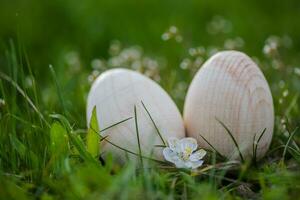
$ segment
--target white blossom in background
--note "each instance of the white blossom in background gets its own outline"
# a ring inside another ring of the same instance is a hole
[[[172,92],[172,94],[176,100],[177,99],[183,100],[185,99],[185,95],[184,95],[188,88],[188,84],[184,81],[180,81],[182,82],[178,82],[175,86]]]
[[[218,47],[214,46],[209,46],[207,49],[207,56],[210,57],[219,52],[220,50]]]
[[[278,49],[278,43],[274,42],[268,42],[268,44],[267,42],[263,48],[263,52],[265,55],[270,57],[277,53]]]
[[[184,70],[189,69],[192,64],[192,61],[188,58],[187,58],[183,59],[183,60],[180,64],[180,68]]]
[[[100,74],[100,71],[98,70],[93,70],[92,72],[88,77],[88,81],[91,83],[93,83],[94,79],[95,81],[96,79]]]
[[[287,97],[289,93],[290,92],[286,89],[287,90],[284,90],[282,95],[284,96],[282,97]]]
[[[25,88],[32,88],[34,85],[34,77],[30,75],[29,75],[25,77],[25,81],[24,82]]]
[[[188,52],[190,55],[190,56],[195,57],[200,56],[204,56],[206,52],[205,48],[202,46],[198,46],[200,47],[194,47],[189,49]]]
[[[109,53],[110,57],[107,59],[102,59],[96,58],[91,61],[91,65],[93,69],[92,73],[89,74],[88,79],[88,83],[93,83],[99,74],[108,69],[118,67],[122,67],[132,69],[141,73],[158,82],[161,80],[159,68],[163,67],[163,63],[159,62],[155,59],[149,57],[144,54],[142,47],[138,46],[132,46],[124,48],[119,40],[113,40],[109,48]],[[174,33],[177,32],[177,29],[172,28],[170,31]]]
[[[294,69],[294,73],[299,76],[300,76],[300,68],[295,67]]]
[[[231,21],[228,20],[221,16],[214,16],[212,20],[207,24],[207,32],[210,34],[214,35],[222,33],[228,33],[232,31],[232,25]]]
[[[284,48],[288,49],[288,48],[292,47],[293,43],[292,39],[287,35],[282,36],[282,37],[271,35],[266,39],[265,44],[263,48],[263,53],[268,57],[272,58],[276,57],[276,54],[277,56],[279,52],[278,52],[280,48]]]
[[[69,68],[69,72],[72,73],[76,73],[80,72],[81,68],[81,63],[79,53],[75,51],[69,51],[71,52],[67,52],[64,56],[64,58],[65,62]]]
[[[198,46],[200,47],[195,47],[188,49],[188,57],[183,59],[180,64],[180,68],[184,70],[188,70],[192,76],[197,72],[204,62],[206,55],[206,49],[202,46]]]
[[[121,42],[117,40],[115,40],[111,42],[109,49],[109,54],[112,56],[118,55],[120,52],[122,48]]]
[[[5,106],[6,102],[5,104],[5,100],[0,98],[0,108]]]
[[[194,138],[188,137],[186,138],[180,139],[180,140],[176,138],[169,138],[168,143],[168,147],[164,148],[163,151],[164,158],[168,161],[174,163],[177,168],[182,168],[195,169],[199,167],[205,162],[201,159],[206,155],[206,150],[202,149],[197,150],[198,146],[197,142]]]
[[[286,84],[284,80],[280,80],[278,84],[279,88],[281,88],[281,89],[285,87]]]
[[[105,70],[106,66],[106,64],[104,60],[99,59],[95,58],[97,59],[94,59],[91,61],[91,65],[94,70],[101,70],[99,71],[103,70],[101,71]]]
[[[235,37],[237,38],[230,39],[226,39],[224,43],[224,48],[228,50],[232,50],[239,49],[243,48],[244,44],[244,40],[240,37]]]
[[[163,33],[161,37],[162,37],[162,40],[166,41],[172,39],[176,40],[175,41],[179,43],[182,42],[183,38],[180,34],[177,27],[173,25],[174,26],[170,26],[170,27],[167,31]]]

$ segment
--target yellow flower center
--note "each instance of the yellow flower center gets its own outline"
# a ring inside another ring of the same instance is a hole
[[[192,153],[192,149],[190,147],[186,147],[182,153],[181,154],[182,159],[186,161],[187,161]]]
[[[188,155],[190,155],[192,153],[192,149],[190,147],[186,147],[185,149],[185,153]]]

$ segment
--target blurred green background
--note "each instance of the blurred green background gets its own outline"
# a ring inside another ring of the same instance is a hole
[[[261,54],[262,45],[267,37],[271,35],[288,35],[292,38],[295,49],[300,50],[300,2],[296,0],[283,1],[279,0],[253,0],[249,1],[231,0],[226,1],[218,0],[211,1],[191,0],[182,1],[168,0],[164,1],[158,0],[137,1],[131,0],[87,1],[71,0],[62,1],[58,0],[47,1],[33,0],[1,0],[0,13],[0,36],[3,41],[13,38],[23,42],[33,65],[41,70],[49,64],[57,62],[57,55],[66,49],[74,49],[80,52],[83,59],[87,61],[95,57],[107,56],[106,51],[111,40],[117,39],[127,44],[138,44],[151,53],[173,56],[175,50],[165,46],[160,38],[162,33],[171,25],[177,26],[188,43],[192,45],[217,45],[227,37],[239,36],[244,39],[246,45],[244,50],[251,55],[257,56]],[[226,36],[212,35],[207,32],[207,25],[213,17],[219,15],[232,22],[232,30]]]

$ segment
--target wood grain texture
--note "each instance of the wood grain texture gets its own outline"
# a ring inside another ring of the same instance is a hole
[[[162,159],[162,147],[154,147],[154,145],[162,145],[162,142],[149,116],[141,103],[142,100],[148,110],[165,140],[171,137],[181,138],[185,136],[183,121],[180,113],[175,104],[166,92],[155,82],[143,75],[133,71],[125,69],[114,69],[105,72],[98,77],[92,86],[87,101],[87,119],[90,120],[93,107],[96,106],[99,126],[102,129],[129,117],[134,117],[134,104],[137,108],[137,119],[143,156],[150,156],[154,150],[153,158]],[[108,140],[128,150],[138,153],[138,145],[134,119],[132,119],[103,132],[103,136],[108,135]],[[103,150],[118,155],[122,158],[125,158],[125,152],[109,144],[104,142]]]
[[[246,55],[240,52],[234,51],[225,51],[216,54],[208,60],[196,74],[188,90],[184,107],[184,121],[188,135],[197,138],[200,146],[209,148],[209,145],[201,138],[199,134],[203,136],[221,153],[227,157],[233,159],[238,159],[238,152],[232,140],[222,125],[216,119],[220,120],[229,128],[237,142],[244,157],[248,159],[252,157],[253,147],[253,138],[256,135],[256,140],[266,127],[266,131],[258,145],[257,154],[258,159],[266,153],[272,138],[274,122],[274,112],[272,96],[267,82],[263,74],[255,63]]]

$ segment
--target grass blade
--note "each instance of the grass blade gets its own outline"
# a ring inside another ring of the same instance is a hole
[[[54,81],[55,83],[56,88],[58,95],[61,106],[63,110],[64,115],[66,115],[66,109],[63,99],[60,88],[58,83],[56,74],[54,69],[52,65],[49,65],[50,70]]]
[[[110,136],[102,136],[101,133],[111,128],[127,121],[133,118],[134,117],[129,117],[129,118],[122,120],[101,130],[99,131],[98,132],[92,127],[90,128],[94,131],[98,133],[98,135],[99,135],[101,139],[100,138],[100,142],[105,141],[112,145],[113,146],[122,150],[128,153],[133,155],[143,157],[141,158],[149,160],[154,161],[160,163],[166,164],[166,162],[159,160],[151,158],[144,156],[141,154],[136,153],[126,149],[116,144],[115,144],[107,139]]]
[[[50,129],[50,125],[46,120],[43,115],[34,104],[33,102],[21,87],[13,80],[8,76],[0,71],[0,78],[8,82],[14,87],[15,87],[18,92],[22,95],[33,109],[39,116]]]
[[[68,131],[72,131],[72,127],[70,123],[66,117],[60,114],[50,114],[50,117],[57,120],[64,125],[64,126],[67,130]]]
[[[225,156],[224,156],[210,143],[205,137],[200,134],[199,134],[202,139],[214,150],[217,154],[223,158],[225,158]]]
[[[60,171],[63,170],[64,172],[65,167],[64,163],[68,157],[69,151],[69,143],[68,139],[67,130],[57,121],[51,125],[50,132],[50,147],[51,157],[49,162],[49,166],[52,166],[56,174],[60,174]]]
[[[165,148],[167,146],[163,145],[153,145],[156,147],[161,148]]]
[[[138,144],[139,154],[141,163],[143,166],[142,154],[140,142],[139,133],[138,125],[137,116],[136,106],[134,106],[134,111],[135,125],[137,138]]]
[[[99,154],[100,150],[99,148],[100,138],[98,134],[97,134],[99,131],[98,118],[97,120],[96,106],[95,106],[92,111],[92,115],[90,121],[89,127],[87,132],[86,141],[87,151],[94,157],[95,157]],[[97,131],[94,131],[95,130]]]
[[[292,147],[288,146],[287,149],[291,150],[293,152],[298,156],[300,157],[300,152],[296,149]]]
[[[32,68],[30,64],[27,52],[26,52],[24,47],[22,48],[23,50],[24,57],[27,67],[27,68],[31,77],[32,77],[33,83],[33,90],[35,103],[38,104],[37,88],[36,80],[32,70]]]
[[[29,159],[32,164],[33,167],[38,167],[39,160],[38,159],[37,155],[24,144],[16,137],[13,135],[9,135],[9,138],[11,143],[13,147],[23,160],[25,160]]]
[[[127,118],[116,123],[101,130],[100,129],[100,133],[105,131],[115,126],[127,121],[133,118],[134,117],[130,117],[128,118]]]
[[[56,155],[54,156],[63,156],[67,153],[69,149],[67,132],[65,128],[58,122],[54,122],[51,126],[50,133],[51,149],[51,153],[54,154]]]
[[[146,159],[160,163],[166,164],[166,162],[151,158],[147,157],[131,151],[124,148],[112,142],[107,139],[109,137],[107,136],[104,137],[99,134],[101,133],[97,133],[100,135],[101,139],[101,141],[105,141],[112,145],[113,146],[130,154],[141,157],[145,159]]]
[[[238,144],[235,139],[231,132],[228,128],[223,122],[216,118],[216,119],[223,127],[231,138],[234,143],[234,144],[236,147],[238,151],[241,161],[244,162],[244,159],[239,147]]]
[[[265,133],[266,132],[266,128],[264,128],[264,129],[260,135],[257,141],[255,141],[256,134],[254,137],[253,150],[253,157],[255,163],[257,159],[256,160],[257,152],[258,145],[261,139]]]
[[[161,140],[166,147],[166,144],[157,126],[156,125],[156,124],[153,119],[150,113],[144,104],[142,100],[141,102],[143,107],[147,113],[155,128]]]
[[[287,108],[284,115],[287,116],[289,116],[291,111],[292,111],[293,107],[294,109],[297,104],[299,96],[299,93],[297,93],[293,98],[291,102]]]
[[[297,131],[298,130],[298,126],[290,135],[286,144],[284,148],[283,154],[282,157],[283,162],[284,161],[287,149],[289,146],[290,142]]]
[[[26,119],[23,119],[20,117],[10,113],[7,113],[6,115],[13,118],[18,121],[29,126],[34,129],[39,129],[37,130],[43,131],[44,129],[42,127],[35,125],[30,122],[25,120]]]
[[[74,133],[68,133],[68,135],[72,143],[75,147],[79,153],[79,155],[86,161],[90,161],[88,162],[92,163],[99,165],[98,164],[96,161],[86,149],[84,143],[80,137],[79,135],[75,135]]]
[[[97,163],[93,156],[88,152],[84,142],[82,140],[80,136],[81,135],[76,134],[76,132],[74,132],[72,127],[69,122],[63,115],[58,114],[54,114],[49,116],[59,121],[61,124],[66,130],[70,142],[72,143],[79,154],[79,155],[83,160],[88,161],[92,163],[97,164]]]

